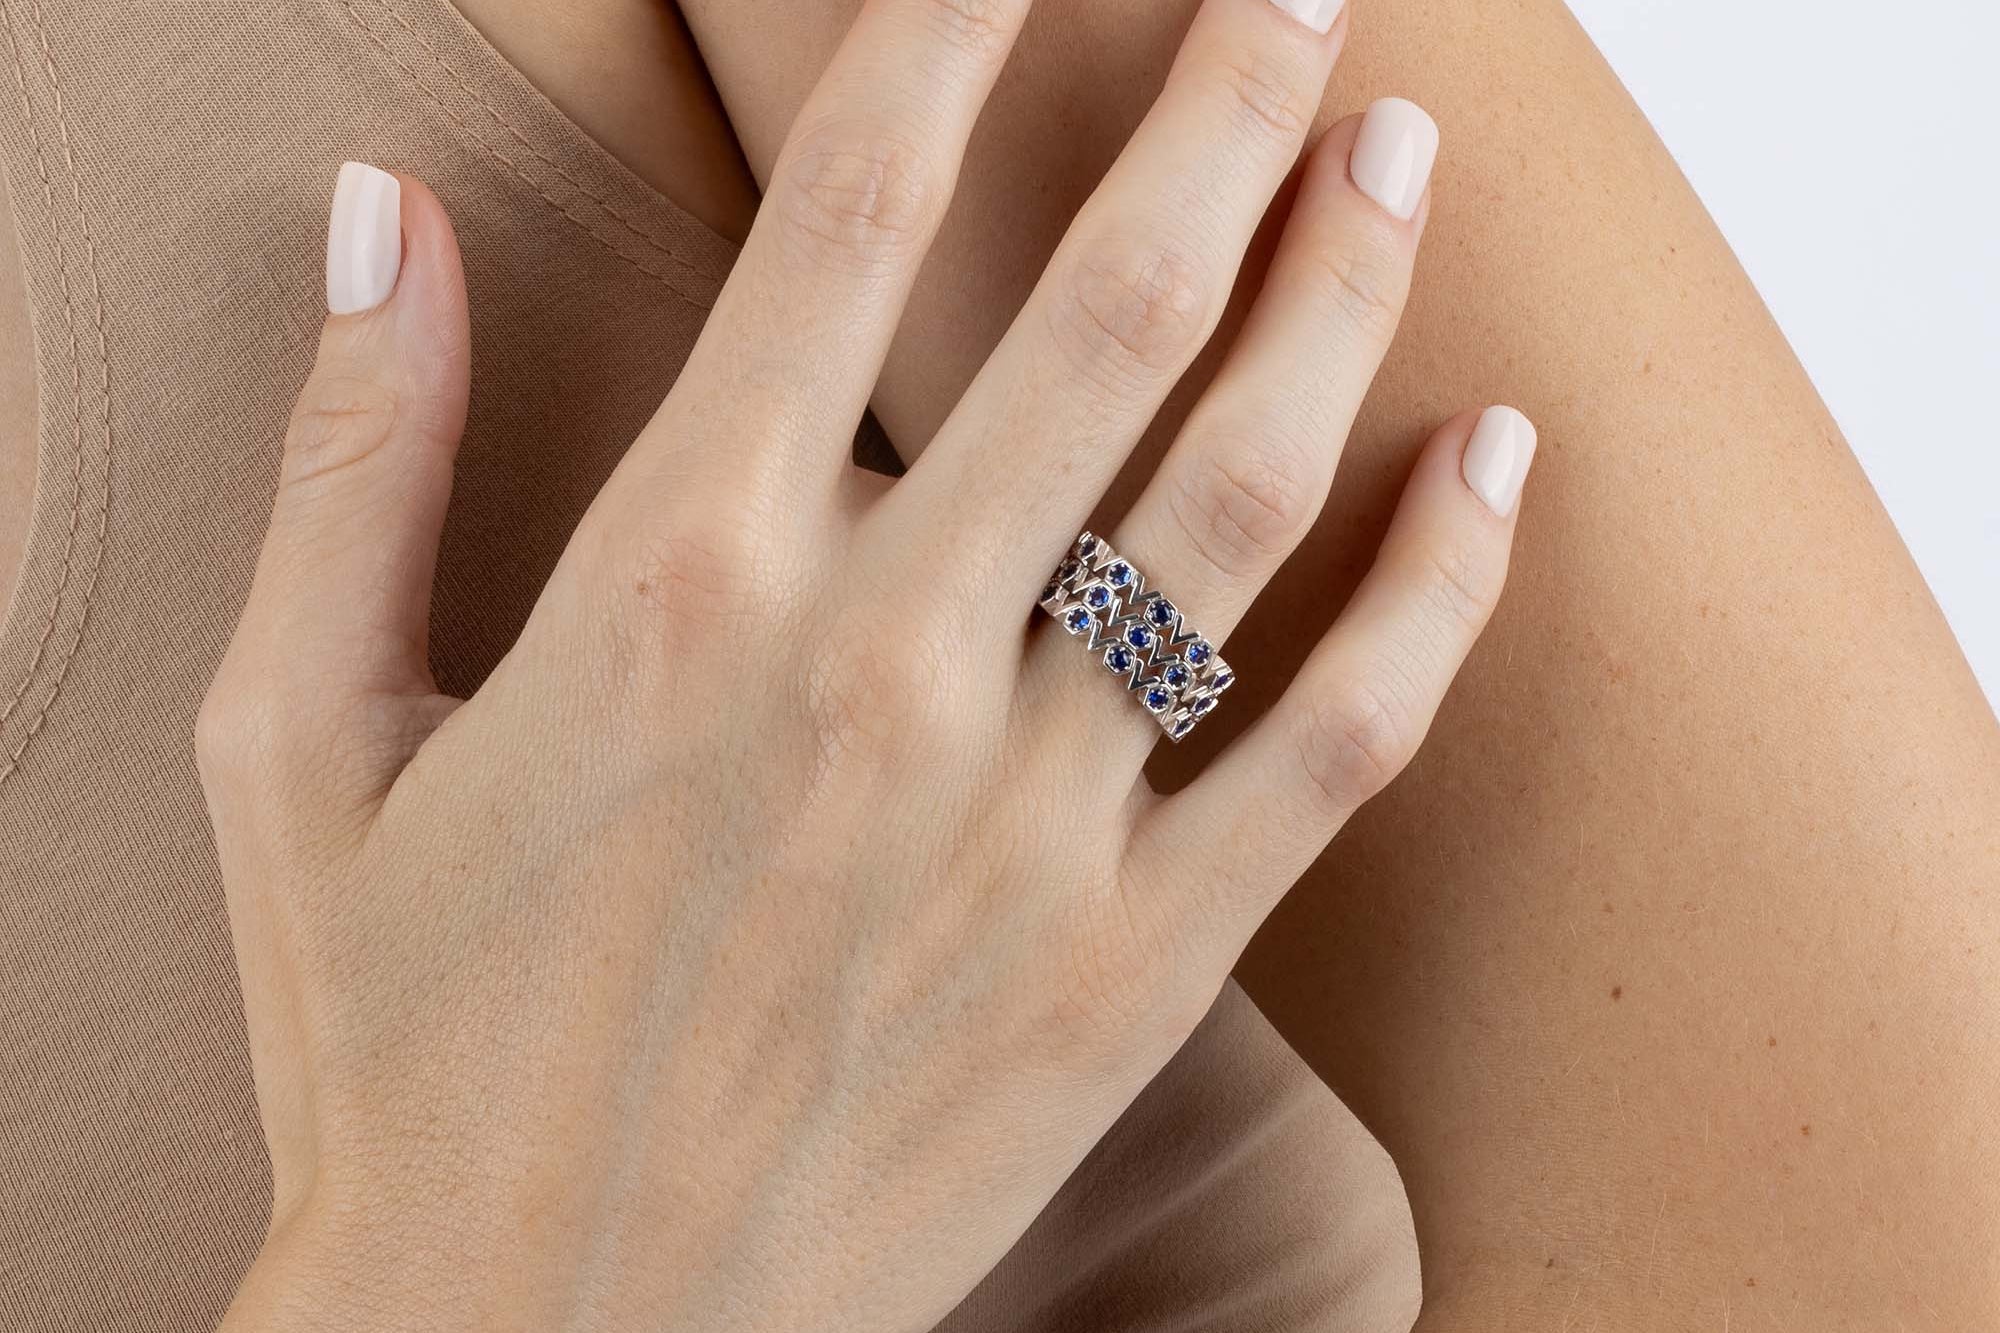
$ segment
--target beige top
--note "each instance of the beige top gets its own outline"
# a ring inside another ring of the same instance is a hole
[[[422,175],[452,212],[465,256],[474,317],[474,399],[436,591],[434,662],[444,690],[472,691],[511,641],[587,502],[678,374],[734,251],[603,152],[497,55],[445,0],[0,0],[0,139],[32,317],[40,404],[38,489],[19,583],[0,632],[0,1329],[175,1330],[212,1329],[263,1234],[269,1189],[223,903],[190,747],[194,713],[244,597],[271,499],[284,420],[321,326],[324,210],[338,162],[352,157]],[[1215,1017],[951,1327],[1133,1327],[1193,1308],[1230,1312],[1228,1327],[1321,1326],[1407,1238],[1407,1220],[1378,1202],[1359,1220],[1344,1209],[1358,1182],[1382,1179],[1384,1159],[1231,987]]]

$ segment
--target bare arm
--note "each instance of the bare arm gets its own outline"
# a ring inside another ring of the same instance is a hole
[[[1445,147],[1426,257],[1404,333],[1372,397],[1316,536],[1231,646],[1269,698],[1325,625],[1364,566],[1418,441],[1458,401],[1516,400],[1544,425],[1544,475],[1525,519],[1510,598],[1414,769],[1354,825],[1293,895],[1239,972],[1276,1023],[1384,1139],[1400,1163],[1417,1214],[1431,1328],[1989,1328],[2000,1322],[2000,1149],[1986,1124],[2000,1090],[2000,1002],[1993,981],[2000,912],[2000,733],[1927,592],[1811,387],[1672,161],[1559,3],[1356,0],[1355,37],[1327,113],[1391,92],[1421,100],[1443,124]],[[1072,212],[1156,91],[1191,6],[1186,0],[1044,0],[978,135],[956,206],[875,402],[906,454],[920,448],[1006,324]],[[855,5],[687,0],[683,7],[759,173]],[[1158,456],[1143,453],[1114,509]]]

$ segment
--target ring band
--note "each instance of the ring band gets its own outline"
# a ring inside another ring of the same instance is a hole
[[[1108,542],[1087,531],[1080,535],[1042,593],[1040,604],[1070,635],[1084,639],[1087,650],[1112,674],[1119,676],[1132,696],[1174,743],[1183,739],[1216,708],[1221,695],[1235,683],[1234,674],[1209,641],[1187,625],[1178,608],[1160,592],[1147,589],[1144,576],[1135,565],[1115,553]]]

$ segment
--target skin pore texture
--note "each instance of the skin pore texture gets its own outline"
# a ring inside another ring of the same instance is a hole
[[[1346,820],[1406,763],[1499,595],[1535,436],[1518,411],[1495,405],[1454,414],[1416,464],[1371,573],[1278,710],[1185,791],[1161,797],[1139,775],[1158,740],[1101,681],[1184,622],[1158,600],[1094,664],[1070,640],[989,608],[1027,605],[1219,320],[1239,262],[1304,147],[1311,117],[1345,36],[1261,0],[1205,0],[1166,89],[1061,249],[1031,306],[908,477],[892,486],[846,461],[968,137],[1028,3],[995,4],[990,30],[934,0],[875,0],[819,85],[687,367],[586,514],[514,648],[469,700],[435,694],[424,651],[434,558],[470,385],[467,292],[441,204],[415,176],[343,167],[328,235],[328,324],[290,423],[271,521],[245,610],[198,719],[196,753],[218,843],[273,1180],[273,1225],[227,1327],[928,1329],[990,1270],[1206,1013],[1259,923]],[[1212,451],[1266,431],[1280,395],[1323,486],[1393,332],[1424,223],[1436,127],[1413,103],[1383,99],[1314,149],[1263,292],[1196,420],[1117,538],[1161,553],[1148,572],[1201,596],[1206,631],[1225,639],[1280,561],[1160,542],[1181,487],[1201,496],[1221,479]],[[1108,618],[1138,576],[1086,538],[1060,578]],[[873,195],[865,169],[891,141],[937,171],[938,190]],[[1221,659],[1190,632],[1156,688],[1226,689]],[[942,550],[959,553],[964,597],[909,598]],[[1181,1311],[1226,1320],[1261,1295],[1244,1284]]]
[[[1328,97],[1327,118],[1386,94],[1419,100],[1443,127],[1433,216],[1411,308],[1312,537],[1229,646],[1251,689],[1270,699],[1354,586],[1420,440],[1458,401],[1515,401],[1537,419],[1545,442],[1506,600],[1412,769],[1354,822],[1280,910],[1237,972],[1270,1017],[1386,1143],[1402,1170],[1417,1218],[1429,1329],[1976,1328],[2000,1323],[2000,1142],[1987,1129],[2000,1084],[2000,999],[1991,983],[2000,933],[2000,731],[1934,604],[1824,408],[1716,230],[1626,94],[1557,0],[1354,0],[1352,43]],[[892,438],[914,454],[1014,313],[1047,251],[1158,88],[1192,7],[1188,0],[1043,0],[981,125],[949,220],[874,403]],[[753,165],[761,171],[856,6],[692,0],[683,7]],[[1191,518],[1247,534],[1292,494],[1283,475],[1249,464],[1242,509]],[[1204,764],[1214,738],[1155,770],[1169,784]],[[1158,454],[1143,449],[1110,510],[1127,500]]]
[[[1929,596],[1809,383],[1671,160],[1563,7],[1552,0],[1355,0],[1351,46],[1328,99],[1326,118],[1388,92],[1416,98],[1444,127],[1435,209],[1409,317],[1350,446],[1340,489],[1292,568],[1231,643],[1253,689],[1280,685],[1360,575],[1415,446],[1441,415],[1468,398],[1519,401],[1543,426],[1543,456],[1506,601],[1412,771],[1361,815],[1289,900],[1239,971],[1271,1017],[1392,1148],[1411,1191],[1423,1248],[1427,1327],[1965,1329],[2000,1319],[2000,1162],[1979,1121],[2000,1076],[1991,942],[2000,936],[2000,744],[1992,718]],[[1009,320],[1054,242],[1157,89],[1192,6],[1187,0],[1042,0],[988,111],[874,407],[906,453],[916,453]],[[685,11],[752,162],[761,173],[856,6],[691,0]],[[1114,510],[1158,456],[1143,451]]]
[[[1544,442],[1507,600],[1411,772],[1355,820],[1238,970],[1277,1024],[1393,1148],[1410,1187],[1424,1249],[1427,1328],[1969,1328],[2000,1319],[2000,1162],[1982,1120],[2000,1074],[1991,942],[2000,936],[2000,739],[1947,630],[1817,398],[1672,163],[1567,15],[1553,0],[1355,0],[1354,33],[1328,112],[1392,92],[1423,101],[1444,127],[1437,200],[1410,314],[1343,464],[1342,487],[1287,576],[1230,644],[1250,689],[1276,690],[1364,569],[1419,440],[1463,401],[1515,400],[1537,417]],[[1043,0],[990,108],[875,407],[907,454],[918,449],[1004,327],[1063,226],[1157,89],[1192,6],[1184,0]],[[729,232],[749,202],[726,140],[703,132],[668,153],[692,99],[671,89],[679,54],[651,57],[662,82],[594,74],[587,58],[629,49],[556,40],[606,17],[668,30],[654,4],[457,0],[470,19],[609,148],[680,203]],[[855,6],[695,0],[686,9],[752,160],[761,172]],[[0,434],[0,589],[10,562],[6,497],[25,495],[20,428]],[[0,288],[0,330],[26,328],[17,292]]]
[[[1059,1326],[1066,1320],[1168,1320],[1208,1282],[1223,1290],[1240,1258],[1245,1222],[1263,1234],[1257,1245],[1315,1246],[1330,1255],[1293,1270],[1314,1272],[1294,1300],[1318,1299],[1357,1329],[1406,1327],[1418,1292],[1407,1210],[1392,1163],[1352,1116],[1293,1064],[1274,1074],[1266,1050],[1277,1041],[1239,991],[1232,989],[1168,1075],[1111,1133],[1039,1220],[1030,1243],[937,1330]],[[653,187],[733,241],[742,242],[758,204],[759,190],[688,33],[673,7],[654,0],[587,0],[555,9],[539,0],[453,0],[460,13],[568,115]],[[1283,1177],[1287,1198],[1244,1200],[1229,1182],[1242,1168],[1293,1142],[1312,1143],[1316,1159],[1256,1178]],[[1183,1182],[1206,1207],[1160,1204],[1135,1163],[1149,1162],[1167,1139],[1177,1144]],[[1072,1271],[1050,1272],[1047,1253],[1059,1253]],[[1261,1089],[1255,1109],[1242,1109],[1244,1088]],[[816,16],[811,31],[816,43],[825,30]],[[1212,1281],[1202,1259],[1213,1256]]]

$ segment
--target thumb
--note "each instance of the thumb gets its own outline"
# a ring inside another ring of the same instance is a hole
[[[327,292],[329,311],[315,365],[291,415],[272,518],[242,621],[210,698],[223,714],[243,702],[284,731],[366,737],[370,762],[394,765],[376,778],[391,778],[446,710],[429,673],[427,646],[431,584],[469,392],[469,326],[463,273],[454,234],[440,202],[421,182],[350,162],[340,170],[328,229]]]

